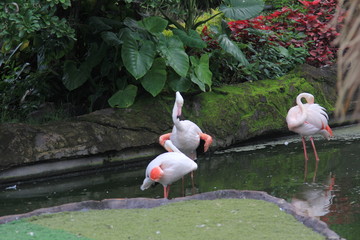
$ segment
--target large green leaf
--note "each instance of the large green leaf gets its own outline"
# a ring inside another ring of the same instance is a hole
[[[204,48],[206,47],[206,43],[202,40],[200,36],[196,31],[192,30],[189,31],[189,33],[188,35],[185,31],[178,29],[172,29],[173,33],[180,38],[180,39],[184,44],[185,46],[197,48]]]
[[[63,76],[62,81],[64,85],[67,89],[71,91],[76,89],[85,83],[90,76],[90,72],[91,70],[85,62],[81,64],[79,68],[77,68],[76,63],[73,61],[67,60],[69,61],[65,61],[63,69]]]
[[[161,53],[163,58],[165,58],[166,64],[170,66],[174,69],[177,74],[183,77],[186,77],[189,67],[189,60],[188,56],[184,50],[183,44],[179,38],[177,36],[167,37],[160,35],[159,38],[159,42],[158,49]]]
[[[112,29],[112,27],[105,23],[101,17],[90,17],[89,20],[89,26],[92,31],[93,35],[94,34],[104,31],[107,31]]]
[[[262,0],[224,0],[224,4],[220,6],[219,10],[224,13],[224,15],[228,18],[236,20],[244,20],[252,18],[258,16],[260,13],[264,8],[264,1]]]
[[[136,95],[137,95],[137,87],[134,85],[128,85],[124,90],[120,90],[115,93],[109,100],[108,98],[108,102],[111,107],[124,108],[126,108],[130,106],[134,103]]]
[[[139,22],[140,27],[142,25],[145,29],[151,33],[160,33],[163,31],[164,31],[168,24],[168,21],[160,17],[155,16],[151,16],[143,19]]]
[[[107,31],[103,32],[101,34],[102,39],[110,46],[115,46],[115,47],[120,45],[124,42],[123,41],[119,39],[117,35],[113,32]]]
[[[190,76],[191,80],[196,84],[197,84],[202,91],[206,91],[206,85],[208,86],[211,91],[212,77],[212,73],[209,68],[209,56],[208,54],[204,54],[198,59],[193,56],[190,57],[191,65],[192,63],[193,70],[192,74]]]
[[[203,82],[193,73],[191,73],[190,76],[191,81],[199,86],[200,89],[205,92],[206,90],[206,88],[204,82]]]
[[[167,76],[166,67],[165,62],[163,58],[159,58],[155,59],[151,68],[141,80],[141,83],[145,90],[146,90],[154,96],[154,97],[158,95],[162,90],[164,88]]]
[[[107,48],[108,48],[106,44],[105,43],[101,43],[100,48],[97,43],[93,42],[95,43],[91,43],[89,48],[88,51],[87,56],[85,61],[89,68],[91,68],[91,69],[96,66],[103,60],[106,55]]]
[[[200,58],[199,64],[195,69],[195,73],[198,78],[211,89],[212,81],[212,73],[209,68],[209,55],[207,54],[202,54]]]
[[[124,42],[122,46],[121,53],[122,60],[126,69],[130,72],[132,76],[136,79],[143,77],[150,68],[153,62],[156,52],[154,42],[146,40],[140,41],[136,40],[130,36],[123,38]]]
[[[241,64],[245,66],[249,64],[249,63],[242,51],[241,51],[235,43],[230,40],[226,34],[222,34],[220,35],[219,35],[217,40],[218,40],[220,46],[223,50],[231,55],[237,59]]]
[[[167,82],[173,91],[186,92],[190,89],[191,85],[191,83],[190,79],[184,77],[180,77],[175,71],[169,71],[168,74],[168,78]]]

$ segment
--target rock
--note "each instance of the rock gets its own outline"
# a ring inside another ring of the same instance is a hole
[[[8,123],[0,125],[0,183],[20,178],[11,172],[14,167],[44,163],[49,163],[63,161],[79,161],[75,170],[81,170],[81,163],[86,168],[90,168],[87,158],[98,157],[102,159],[96,166],[113,164],[119,161],[132,161],[151,157],[164,151],[158,144],[158,136],[171,131],[172,126],[171,113],[175,97],[162,95],[155,98],[149,97],[142,97],[132,107],[125,109],[105,109],[73,118],[69,121],[55,122],[39,125],[35,125]],[[185,102],[183,112],[184,117],[197,123],[204,132],[213,136],[214,140],[211,150],[228,147],[254,137],[266,134],[277,134],[283,132],[288,132],[285,120],[288,109],[294,105],[296,96],[302,92],[311,92],[315,97],[315,101],[323,106],[331,113],[334,109],[336,98],[336,75],[334,67],[319,69],[310,66],[304,65],[287,75],[275,80],[265,80],[217,87],[211,92],[202,93],[195,95],[184,94]],[[42,176],[47,174],[56,174],[49,165],[49,171],[42,170],[32,176]]]

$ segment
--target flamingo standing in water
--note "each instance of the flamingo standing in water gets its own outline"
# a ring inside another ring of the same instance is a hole
[[[170,139],[172,142],[180,151],[193,160],[197,160],[197,154],[196,150],[200,144],[200,139],[205,141],[204,146],[204,153],[208,150],[212,142],[212,137],[209,135],[202,132],[202,131],[196,124],[189,120],[181,120],[179,119],[182,113],[182,107],[184,103],[184,100],[180,93],[181,92],[176,92],[176,97],[174,105],[172,112],[172,118],[174,125],[171,133],[164,134],[159,137],[159,141],[160,145],[164,146],[165,141]],[[191,170],[190,176],[191,176],[192,186],[193,192],[195,188],[194,181],[194,174]],[[183,185],[184,183],[184,177],[183,180]]]
[[[158,182],[162,184],[164,188],[164,198],[168,198],[171,184],[190,172],[197,170],[197,164],[192,160],[184,154],[179,151],[171,142],[170,140],[166,140],[164,144],[165,149],[173,152],[168,152],[161,154],[151,161],[147,167],[144,181],[140,188],[143,190],[148,189],[153,183]]]
[[[309,93],[302,93],[297,96],[296,100],[297,106],[292,107],[288,112],[286,120],[289,130],[298,133],[302,138],[306,168],[304,169],[307,170],[307,165],[308,157],[306,149],[305,137],[308,136],[311,142],[316,160],[316,164],[315,175],[319,159],[313,138],[313,135],[320,134],[328,140],[333,134],[331,129],[328,124],[328,116],[324,108],[319,105],[314,103],[314,96]],[[301,100],[302,98],[306,99],[307,103],[303,104]]]
[[[171,133],[168,133],[160,136],[159,143],[164,146],[165,141],[170,139],[175,146],[183,153],[193,160],[197,158],[196,148],[197,149],[200,143],[200,139],[205,140],[204,149],[205,153],[208,149],[212,142],[212,138],[210,135],[203,133],[201,129],[197,125],[191,121],[187,120],[180,120],[179,117],[181,116],[182,108],[184,100],[180,93],[176,91],[176,98],[172,113],[172,117],[174,124],[173,128]]]

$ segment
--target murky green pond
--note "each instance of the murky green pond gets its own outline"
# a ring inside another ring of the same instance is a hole
[[[260,190],[293,203],[302,213],[317,217],[324,221],[341,236],[349,240],[358,238],[360,234],[360,126],[352,126],[335,129],[335,138],[329,141],[316,139],[317,148],[320,159],[315,178],[315,161],[310,144],[308,144],[309,161],[307,174],[304,180],[304,158],[301,142],[299,136],[294,136],[263,142],[257,142],[203,156],[198,159],[199,168],[195,174],[196,192],[207,192],[221,189]],[[73,202],[88,200],[100,200],[106,198],[120,198],[143,197],[158,198],[163,196],[163,188],[159,185],[142,192],[139,188],[143,180],[146,162],[138,166],[130,168],[120,167],[109,170],[94,171],[89,174],[80,176],[69,176],[65,178],[48,180],[5,186],[0,187],[0,216],[28,212],[38,208],[47,207]],[[181,181],[171,185],[170,198],[182,196],[182,190]],[[186,176],[185,183],[185,195],[192,194],[190,178]]]

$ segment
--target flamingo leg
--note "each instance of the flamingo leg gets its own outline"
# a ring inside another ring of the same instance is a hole
[[[311,141],[315,156],[317,162],[318,161],[320,160],[317,153],[315,145],[313,138],[314,137],[310,137],[310,141]]]
[[[164,198],[168,199],[168,197],[170,189],[170,185],[166,185],[168,186],[164,186]]]
[[[211,136],[207,134],[203,133],[199,134],[199,136],[201,137],[199,138],[205,141],[204,148],[204,152],[206,152],[209,148],[212,143],[212,141],[213,141]]]
[[[195,190],[194,175],[194,171],[191,171],[190,176],[191,176],[192,186],[192,194],[194,195],[195,194]]]
[[[185,187],[185,185],[184,181],[185,183],[184,179],[184,175],[182,178],[182,187],[181,192],[182,196],[185,196],[185,189],[184,191]]]
[[[302,137],[302,141],[303,145],[304,153],[305,160],[308,161],[308,157],[306,149],[306,146],[305,137]]]

